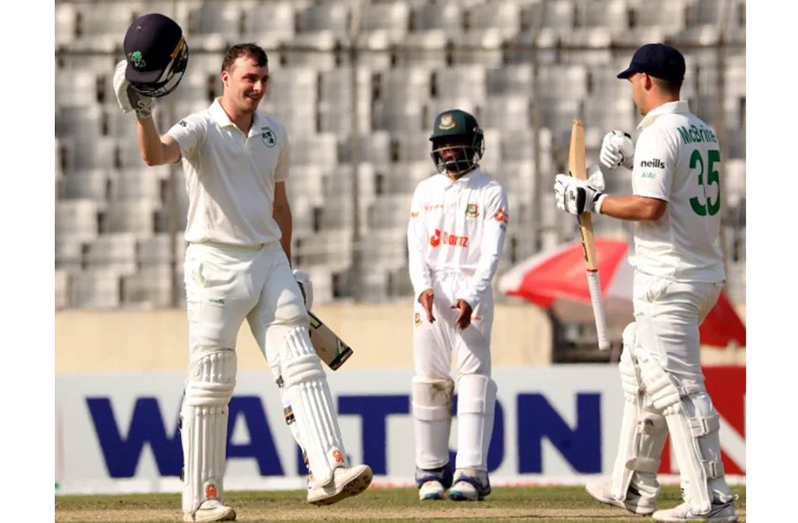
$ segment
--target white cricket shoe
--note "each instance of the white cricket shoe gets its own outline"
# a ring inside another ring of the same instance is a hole
[[[440,481],[431,480],[424,483],[419,490],[419,498],[421,501],[430,500],[440,500],[444,499],[445,490]]]
[[[656,511],[653,515],[653,521],[670,522],[708,522],[712,521],[725,522],[737,522],[738,520],[734,510],[733,501],[725,503],[713,503],[709,512],[704,514],[696,514],[688,503],[684,503],[674,508]]]
[[[449,490],[448,494],[449,498],[455,501],[482,501],[491,491],[488,475],[486,471],[480,471],[472,469],[456,469],[454,476],[454,484]]]
[[[625,509],[634,514],[641,515],[651,515],[656,509],[656,499],[643,497],[638,492],[631,488],[628,492],[625,500],[619,500],[612,495],[611,490],[611,484],[608,482],[591,482],[586,484],[586,490],[593,498],[602,503],[616,506]]]
[[[327,505],[335,503],[349,497],[357,495],[361,493],[367,489],[373,479],[373,475],[372,471],[368,465],[360,465],[348,468],[339,467],[334,470],[333,475],[333,479],[326,485],[322,486],[317,484],[311,480],[308,487],[307,502],[316,505]]]
[[[479,501],[485,498],[480,495],[476,488],[471,484],[460,480],[451,487],[448,494],[450,499],[457,501]]]
[[[183,522],[204,522],[227,521],[232,521],[236,519],[236,514],[233,509],[220,503],[217,499],[208,499],[202,503],[194,514],[184,514]]]

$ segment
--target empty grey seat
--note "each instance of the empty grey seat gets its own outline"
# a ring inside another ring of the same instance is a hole
[[[56,112],[55,119],[55,124],[56,136],[61,137],[80,136],[83,138],[90,139],[102,135],[102,121],[103,117],[101,109],[95,105],[87,106],[63,106]]]
[[[64,238],[69,237],[75,239],[90,240],[97,237],[98,233],[98,217],[99,209],[98,204],[95,200],[81,199],[67,200],[56,201],[55,208],[55,230],[56,238]]]
[[[54,15],[55,21],[55,44],[56,48],[63,46],[68,46],[72,44],[75,38],[76,22],[76,9],[75,4],[66,2],[56,2],[55,7]]]
[[[55,100],[56,108],[62,107],[66,108],[68,107],[83,108],[97,104],[97,75],[93,70],[80,70],[61,70],[55,72]]]
[[[158,267],[146,267],[135,273],[123,277],[121,289],[122,304],[126,306],[132,306],[144,308],[165,308],[171,306],[171,299],[172,271],[167,265]],[[177,289],[183,289],[182,283]]]
[[[359,42],[372,49],[386,49],[390,46],[403,42],[407,34],[409,22],[410,10],[406,2],[400,1],[380,3],[373,4],[369,3],[363,5],[360,20],[360,27]]]
[[[137,243],[136,236],[131,233],[122,233],[112,234],[101,234],[99,237],[87,244],[84,261],[89,269],[112,269],[120,274],[133,274],[137,269],[136,257]]]
[[[242,26],[243,14],[237,2],[205,2],[190,10],[188,14],[188,27],[187,32],[190,36],[189,41],[199,48],[214,49],[222,48],[225,41],[238,41]]]
[[[463,12],[461,7],[457,1],[448,1],[446,2],[434,2],[436,3],[425,2],[413,10],[410,20],[412,38],[416,39],[416,33],[428,34],[433,33],[440,33],[443,38],[453,38],[460,35],[463,30]]]
[[[392,194],[382,196],[376,200],[370,212],[368,222],[370,229],[388,229],[397,227],[406,226],[409,219],[412,199],[412,192],[402,194]]]
[[[508,94],[506,95],[495,95],[487,99],[480,124],[483,128],[488,127],[502,128],[507,130],[524,129],[531,127],[531,103],[528,97],[522,94]]]
[[[273,1],[266,4],[257,4],[244,10],[243,19],[243,35],[245,41],[252,41],[265,48],[272,48],[291,41],[295,34],[295,9],[291,1]]]
[[[107,170],[103,169],[87,169],[83,170],[76,170],[63,177],[61,181],[61,190],[58,197],[65,199],[89,199],[101,201],[108,199],[110,192],[110,178]]]
[[[167,233],[159,233],[147,238],[137,239],[136,262],[138,267],[143,268],[162,266],[168,266],[174,261],[178,267],[182,264],[181,251],[185,251],[184,241],[181,233],[173,240],[171,235]],[[173,242],[174,240],[174,254],[173,251]]]
[[[81,272],[72,276],[70,287],[70,302],[74,307],[83,308],[118,308],[121,302],[121,276],[115,269],[96,269]]]
[[[80,271],[83,266],[84,240],[78,238],[67,236],[65,237],[56,237],[54,253],[55,257],[55,269],[72,273]]]
[[[139,1],[126,2],[96,3],[87,3],[79,2],[75,4],[76,14],[76,29],[79,33],[72,45],[72,48],[92,50],[105,50],[110,51],[120,46],[127,30],[136,17],[145,13],[144,4]]]
[[[302,12],[300,12],[298,28],[300,33],[307,33],[326,34],[336,39],[344,40],[348,39],[349,23],[349,6],[344,3],[326,2],[324,3],[315,3],[310,5]]]
[[[291,68],[283,68],[271,75],[270,80],[269,93],[266,98],[261,104],[261,110],[279,119],[285,124],[289,134],[290,141],[300,134],[313,134],[317,132],[317,120],[316,115],[318,80],[318,74],[316,70],[306,67],[293,67]]]
[[[169,175],[169,166],[159,166],[157,167],[147,167],[136,169],[125,169],[117,171],[111,180],[111,199],[116,201],[123,200],[136,200],[145,199],[160,203],[166,196],[163,192],[165,188],[164,184]],[[177,190],[185,191],[184,187],[178,187]]]
[[[324,72],[320,76],[320,97],[318,105],[319,119],[319,128],[321,132],[331,132],[345,136],[352,133],[352,109],[351,68],[347,66]],[[371,126],[371,80],[370,71],[364,67],[360,67],[357,72],[358,107],[357,112],[359,118],[358,125],[360,132],[368,131]]]
[[[118,233],[129,232],[144,236],[153,235],[156,231],[156,213],[159,208],[158,203],[150,200],[134,200],[132,201],[119,201],[109,204],[105,214],[104,227],[103,233]]]

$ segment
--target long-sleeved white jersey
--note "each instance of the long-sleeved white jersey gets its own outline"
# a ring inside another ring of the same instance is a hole
[[[508,222],[508,206],[506,193],[499,183],[484,173],[478,167],[456,181],[443,174],[433,176],[419,183],[414,193],[408,230],[409,269],[416,299],[425,290],[432,287],[436,273],[453,271],[462,273],[468,278],[469,284],[456,298],[465,300],[474,310],[491,287],[491,282],[497,268]]]

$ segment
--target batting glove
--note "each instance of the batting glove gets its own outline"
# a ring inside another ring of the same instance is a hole
[[[564,174],[558,174],[555,178],[555,186],[554,184],[556,204],[558,208],[574,215],[579,215],[585,212],[592,212],[599,213],[601,205],[604,195],[599,188],[585,181],[579,180]]]
[[[154,105],[154,99],[143,95],[134,89],[125,77],[125,70],[127,66],[127,61],[123,60],[117,64],[114,75],[113,81],[115,93],[122,112],[126,114],[135,111],[138,118],[147,118],[151,116]]]
[[[312,307],[313,301],[313,286],[309,274],[304,271],[295,269],[293,271],[293,275],[302,293],[305,303],[306,308],[309,312]]]
[[[628,169],[632,169],[634,156],[634,144],[629,134],[619,130],[614,130],[609,132],[604,136],[600,153],[600,161],[606,168],[613,169],[622,165]]]

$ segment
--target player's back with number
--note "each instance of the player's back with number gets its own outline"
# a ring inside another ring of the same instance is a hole
[[[720,155],[717,137],[711,127],[690,112],[685,101],[667,103],[651,112],[640,123],[643,130],[637,142],[633,171],[633,192],[637,195],[661,199],[668,202],[666,214],[656,221],[638,221],[635,226],[636,255],[632,263],[644,272],[677,280],[704,281],[714,282],[725,280],[722,254],[719,241],[720,221]]]

